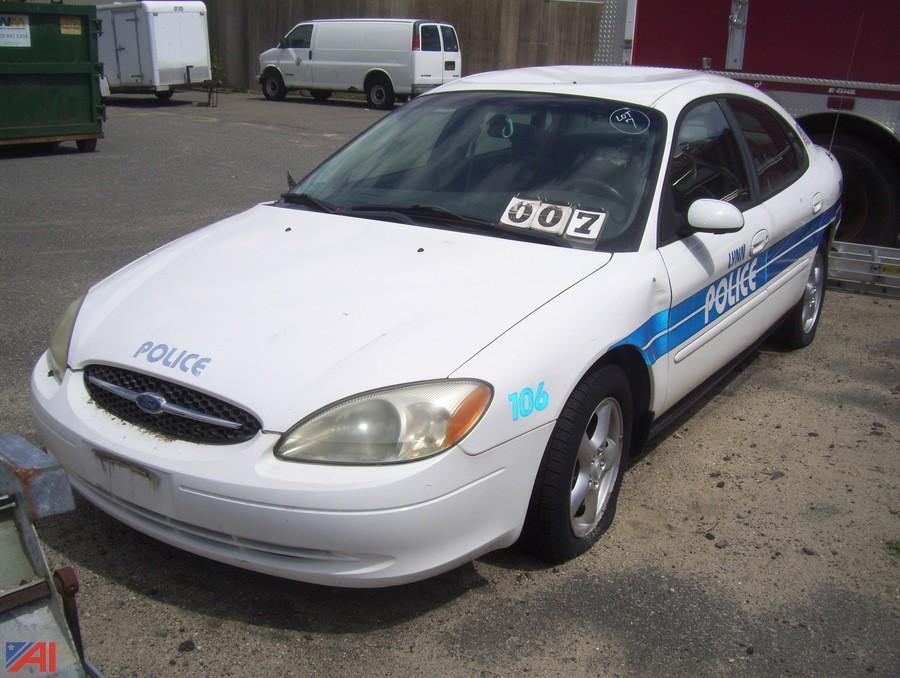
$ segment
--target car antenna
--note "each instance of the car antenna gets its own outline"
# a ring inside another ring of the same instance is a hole
[[[863,9],[860,15],[855,38],[851,52],[846,76],[845,80],[850,81],[852,73],[852,69],[856,54],[863,23],[865,16],[865,10]],[[828,148],[830,152],[833,146],[837,131],[839,121],[843,107],[844,95],[841,95],[839,102],[841,108],[835,117]]]
[[[294,189],[297,184],[296,180],[291,175],[290,171],[287,171],[287,178],[288,190],[290,191]]]

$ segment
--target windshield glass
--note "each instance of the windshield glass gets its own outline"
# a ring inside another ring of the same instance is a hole
[[[665,122],[660,112],[619,102],[553,94],[473,91],[426,95],[383,119],[315,170],[295,187],[292,193],[317,200],[342,213],[365,212],[365,216],[391,211],[417,218],[414,222],[452,227],[455,221],[488,234],[525,238],[540,235],[545,241],[577,247],[615,251],[633,250],[639,244],[665,137]]]

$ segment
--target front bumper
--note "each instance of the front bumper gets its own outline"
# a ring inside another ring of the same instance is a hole
[[[263,432],[244,444],[211,446],[162,439],[113,417],[90,402],[80,372],[67,371],[61,384],[48,374],[45,355],[38,360],[32,375],[32,408],[43,443],[68,472],[74,488],[97,507],[141,532],[188,551],[237,566],[287,578],[323,584],[358,587],[388,586],[418,580],[450,569],[491,550],[511,545],[519,536],[539,463],[553,426],[548,424],[478,455],[468,455],[458,448],[419,462],[375,467],[346,467],[280,461],[271,453],[279,435]]]

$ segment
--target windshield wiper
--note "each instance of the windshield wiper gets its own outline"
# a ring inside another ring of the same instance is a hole
[[[528,229],[508,228],[488,220],[462,215],[441,206],[416,204],[408,206],[374,205],[363,205],[340,211],[343,215],[366,217],[376,214],[390,215],[406,223],[416,224],[415,219],[436,222],[438,226],[459,228],[465,231],[509,239],[543,243],[563,247],[572,247],[571,243],[557,236]]]
[[[314,197],[306,193],[299,193],[287,192],[280,196],[283,201],[287,203],[301,205],[314,209],[317,211],[329,213],[335,213],[338,209],[329,203]]]
[[[346,212],[352,213],[359,212],[380,212],[393,213],[415,218],[427,219],[435,219],[477,226],[494,226],[493,222],[473,217],[462,215],[441,206],[415,204],[410,206],[374,205],[355,206]]]

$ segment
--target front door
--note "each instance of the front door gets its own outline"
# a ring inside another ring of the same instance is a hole
[[[311,44],[314,24],[301,24],[293,29],[282,41],[282,47],[278,59],[278,65],[280,69],[286,86],[295,88],[300,87],[311,87],[313,83]]]
[[[764,299],[765,265],[757,256],[772,224],[770,215],[763,205],[752,206],[750,184],[736,136],[717,101],[707,100],[698,103],[682,118],[669,164],[661,220],[659,250],[669,275],[672,297],[666,332],[659,340],[654,352],[666,355],[668,369],[667,406],[674,404],[735,357],[752,342],[752,310]],[[695,233],[687,229],[687,212],[691,203],[702,197],[730,202],[742,210],[744,225],[739,231],[731,233]]]

